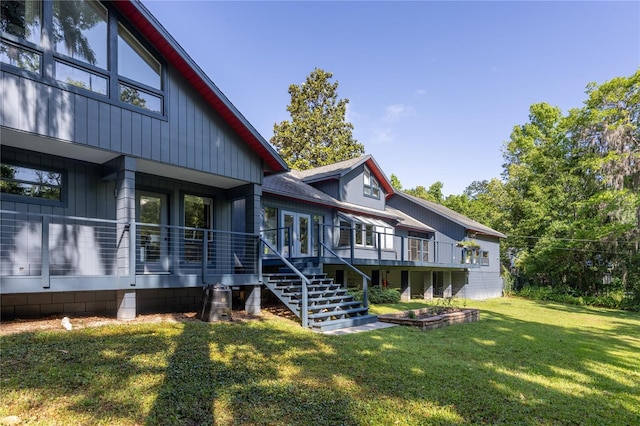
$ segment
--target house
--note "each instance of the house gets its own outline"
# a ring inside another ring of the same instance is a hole
[[[435,297],[461,297],[473,299],[481,299],[502,296],[502,281],[500,275],[499,244],[504,235],[438,204],[395,191],[373,157],[367,154],[361,157],[305,171],[295,171],[266,177],[263,188],[263,236],[284,255],[294,260],[303,269],[309,265],[319,268],[337,281],[352,287],[360,287],[360,275],[350,267],[355,267],[371,279],[371,285],[400,288],[403,300],[408,300],[413,296],[429,299]],[[263,262],[269,266],[268,256]],[[344,259],[348,260],[349,266],[345,266]]]
[[[261,187],[265,175],[287,171],[287,165],[139,1],[100,2],[87,0],[70,2],[48,1],[2,1],[0,50],[0,120],[1,142],[0,209],[1,220],[0,269],[1,314],[3,318],[97,312],[111,312],[124,319],[135,317],[136,313],[197,308],[203,284],[220,282],[242,287],[248,312],[260,310],[260,284],[255,237],[260,225]]]
[[[366,156],[302,172],[289,170],[283,160],[139,1],[22,1],[2,1],[0,36],[0,312],[2,319],[51,315],[113,314],[124,320],[146,312],[199,310],[203,285],[219,283],[231,286],[238,304],[250,313],[259,313],[266,293],[275,295],[301,318],[303,326],[323,330],[376,321],[368,312],[366,292],[371,285],[399,287],[405,300],[413,296],[487,298],[501,295],[498,256],[499,239],[505,236],[442,207],[396,192],[372,156]],[[361,287],[366,297],[355,300],[346,287]]]

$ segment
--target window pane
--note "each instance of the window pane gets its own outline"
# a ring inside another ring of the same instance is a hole
[[[185,227],[196,228],[212,229],[212,199],[191,195],[184,195],[184,221]],[[192,230],[187,230],[185,233],[185,238],[202,239],[203,235],[202,231]]]
[[[55,74],[57,80],[101,94],[107,95],[107,79],[97,74],[57,61],[55,61]]]
[[[161,81],[160,77],[161,73],[161,68],[159,62],[121,25],[119,25],[118,40],[118,74],[128,78],[159,90],[161,89]]]
[[[0,4],[1,17],[0,18],[0,30],[4,32],[36,44],[40,44],[41,30],[41,2],[37,0],[17,1],[11,1],[3,0]]]
[[[53,44],[57,52],[102,68],[107,69],[107,10],[97,2],[86,0],[69,1],[57,0],[53,4]]]
[[[366,232],[366,245],[369,246],[374,246],[374,229],[373,225],[367,225],[365,226]]]
[[[300,243],[300,253],[305,255],[309,253],[309,218],[305,216],[299,216],[299,223],[298,221],[299,233],[300,235],[298,236]]]
[[[363,225],[359,223],[355,223],[355,242],[358,246],[363,244],[363,237],[362,233],[363,229]]]
[[[49,171],[6,164],[0,166],[0,192],[2,193],[61,201],[62,197],[62,173]]]
[[[263,237],[272,247],[277,248],[277,210],[272,207],[264,207],[262,214],[262,231]],[[264,249],[264,254],[269,254],[270,250],[266,247]]]
[[[350,234],[351,230],[350,223],[345,221],[340,221],[339,224],[339,241],[338,245],[341,247],[349,246],[350,244]]]
[[[324,228],[318,225],[323,224],[323,216],[319,215],[313,215],[312,220],[313,225],[312,236],[312,255],[317,257],[318,253],[318,249],[319,249],[318,245],[320,241],[320,232],[323,232]]]
[[[0,61],[25,70],[38,73],[40,72],[41,55],[37,53],[17,46],[16,45],[0,42]]]
[[[155,112],[162,113],[162,98],[156,95],[151,94],[124,84],[120,83],[120,101],[145,109]]]

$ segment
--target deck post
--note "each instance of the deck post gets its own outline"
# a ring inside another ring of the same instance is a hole
[[[41,260],[42,258],[41,272],[42,288],[50,288],[50,267],[49,244],[49,230],[50,218],[46,216],[42,216],[41,237]]]
[[[117,290],[117,319],[122,320],[134,320],[136,317],[136,290],[132,289],[128,289],[124,290]]]
[[[410,274],[408,270],[402,270],[401,273],[401,300],[407,302],[405,301],[410,301],[411,295]]]
[[[245,310],[247,314],[252,315],[259,315],[261,312],[261,285],[249,285],[244,287],[247,294],[245,300]]]
[[[423,296],[424,300],[432,300],[433,298],[433,275],[431,271],[425,271],[427,272],[423,272]]]

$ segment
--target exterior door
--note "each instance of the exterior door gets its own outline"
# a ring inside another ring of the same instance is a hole
[[[282,211],[282,221],[283,227],[281,240],[283,244],[280,252],[286,257],[306,257],[311,255],[311,219],[310,215],[301,213]]]
[[[138,272],[150,273],[157,272],[169,272],[169,240],[168,219],[167,196],[164,194],[137,191],[136,194],[136,220],[139,224],[137,234]]]

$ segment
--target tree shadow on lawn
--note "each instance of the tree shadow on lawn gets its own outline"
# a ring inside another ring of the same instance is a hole
[[[417,360],[413,366],[429,371],[426,381],[444,385],[438,390],[430,391],[427,398],[433,398],[444,405],[453,404],[460,415],[468,422],[539,424],[544,423],[581,424],[603,424],[615,414],[616,424],[638,424],[640,419],[640,359],[638,355],[638,340],[619,339],[619,333],[631,329],[616,327],[612,330],[578,331],[555,325],[545,325],[524,321],[512,316],[483,312],[485,318],[478,323],[438,330],[425,337],[427,350],[423,355],[428,361]],[[629,336],[638,336],[637,329]]]
[[[330,336],[314,334],[283,319],[238,323],[214,323],[186,322],[160,328],[153,325],[115,327],[107,333],[101,332],[27,334],[4,341],[2,351],[3,391],[21,391],[21,380],[9,371],[13,369],[29,376],[34,391],[47,396],[47,401],[75,401],[67,408],[78,414],[83,423],[198,424],[314,424],[446,424],[475,423],[540,424],[603,424],[607,419],[622,424],[639,424],[640,367],[637,340],[617,338],[617,328],[595,333],[524,321],[513,316],[485,311],[480,322],[424,332],[408,327],[397,327],[352,335]],[[83,372],[73,367],[81,355],[83,364],[95,365],[95,371]]]
[[[305,370],[298,365],[297,360],[301,357],[307,358],[332,349],[323,343],[321,338],[302,329],[294,331],[274,327],[274,322],[264,323],[251,322],[240,324],[225,323],[209,324],[185,324],[184,330],[177,340],[176,348],[171,356],[165,377],[157,398],[146,421],[147,425],[163,424],[198,425],[223,424],[299,424],[354,425],[359,424],[350,411],[351,399],[348,394],[319,380],[308,380]]]
[[[363,366],[342,364],[345,371],[372,371],[376,374],[361,376],[358,383],[365,393],[384,393],[387,398],[403,398],[405,406],[422,407],[435,404],[440,407],[450,407],[459,417],[460,422],[476,423],[537,424],[543,423],[566,424],[640,424],[640,358],[638,354],[639,339],[619,339],[619,328],[594,333],[525,321],[508,315],[484,312],[480,322],[424,332],[408,327],[397,327],[361,335],[342,336],[335,342],[337,358],[347,359],[354,348],[361,347],[362,353],[376,355],[362,358]],[[420,423],[439,423],[434,419],[423,417],[418,413],[410,421]],[[374,339],[378,341],[377,347],[371,344]],[[628,336],[637,336],[637,331]]]

